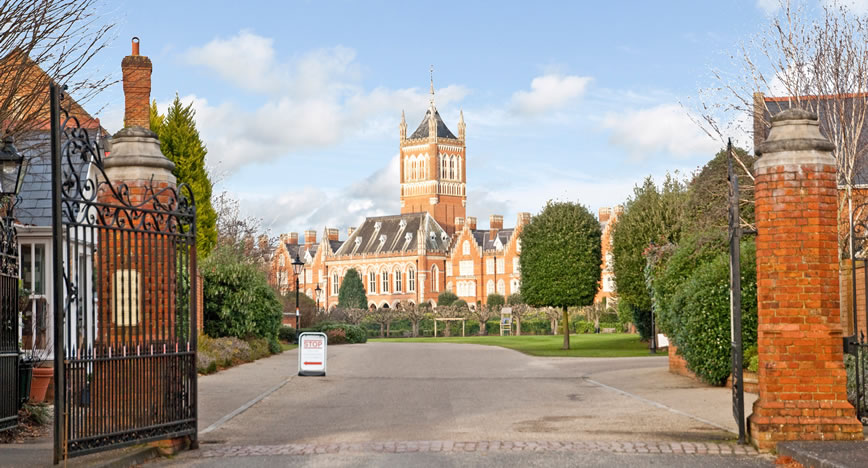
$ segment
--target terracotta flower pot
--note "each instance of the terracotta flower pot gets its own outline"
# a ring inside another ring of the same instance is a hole
[[[49,384],[52,379],[54,370],[53,367],[35,367],[32,371],[32,382],[30,392],[30,401],[36,403],[40,403],[44,401]]]

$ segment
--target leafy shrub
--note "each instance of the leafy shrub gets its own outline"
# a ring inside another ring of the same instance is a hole
[[[250,361],[257,360],[261,358],[270,356],[271,355],[269,343],[269,340],[262,338],[251,338],[247,340],[251,350],[251,357]]]
[[[459,299],[452,304],[453,309],[464,311],[468,309],[468,304],[465,300]]]
[[[211,354],[200,351],[197,354],[197,369],[198,373],[203,374],[209,374],[213,373],[217,371],[217,363],[215,359]]]
[[[333,328],[324,332],[326,335],[328,340],[328,344],[332,345],[345,344],[347,343],[347,339],[345,330],[341,328]]]
[[[239,363],[248,362],[252,360],[252,355],[250,345],[244,341],[234,337],[230,337],[212,338],[202,334],[199,339],[198,350],[199,354],[207,354],[214,360],[217,367],[230,367]]]
[[[269,348],[269,352],[272,354],[277,354],[282,353],[283,349],[279,341],[275,338],[270,338],[268,341]]]
[[[616,321],[611,321],[605,322],[601,321],[599,325],[600,329],[609,328],[615,329],[616,331],[620,331],[621,329],[620,324]]]
[[[594,324],[590,322],[584,321],[574,322],[574,327],[575,333],[583,334],[594,333],[595,331]]]
[[[758,372],[758,356],[757,347],[755,344],[745,348],[743,352],[743,363],[746,367],[746,369],[752,372]]]
[[[204,330],[210,336],[244,338],[250,336],[267,338],[276,337],[281,323],[282,315],[281,305],[276,295],[269,285],[263,272],[233,249],[228,247],[217,248],[202,264],[204,307]]]
[[[449,306],[454,304],[458,299],[457,295],[449,291],[443,291],[438,296],[437,303],[438,307],[443,306]]]
[[[296,330],[290,326],[282,325],[278,331],[278,339],[282,341],[291,342],[295,340]]]
[[[728,253],[724,252],[695,269],[691,277],[673,297],[673,303],[681,306],[673,339],[686,360],[689,368],[705,381],[714,385],[722,385],[730,374],[731,358],[730,352],[729,269]],[[742,245],[742,338],[745,348],[757,343],[757,319],[755,249],[752,241],[744,241]]]
[[[505,299],[503,295],[494,293],[487,296],[487,304],[489,307],[496,308],[501,307],[505,305]]]
[[[358,343],[366,343],[368,334],[366,330],[361,326],[343,323],[323,322],[317,326],[316,331],[324,333],[329,337],[329,344]],[[342,341],[337,342],[333,342],[331,333],[329,332],[339,330],[343,336],[337,339]]]

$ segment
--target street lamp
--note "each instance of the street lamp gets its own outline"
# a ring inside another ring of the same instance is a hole
[[[296,340],[297,342],[300,315],[299,304],[299,277],[302,272],[304,268],[304,264],[296,253],[295,257],[291,263],[295,276],[296,304]]]
[[[316,309],[319,314],[319,300],[322,289],[320,287],[318,283],[317,282],[317,287],[315,288],[316,304]]]
[[[23,155],[18,152],[14,145],[14,140],[12,136],[6,136],[3,140],[3,145],[0,149],[0,195],[5,200],[11,200],[19,193],[26,170],[26,166]]]

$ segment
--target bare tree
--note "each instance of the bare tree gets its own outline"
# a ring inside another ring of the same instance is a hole
[[[244,217],[241,212],[240,202],[230,196],[226,191],[214,199],[214,206],[217,216],[218,246],[228,246],[240,250],[244,257],[256,263],[264,265],[270,258],[277,241],[276,237],[271,237],[268,231],[262,232],[261,227],[261,219],[250,217]]]
[[[381,308],[372,309],[367,315],[365,319],[380,326],[380,332],[379,336],[382,338],[387,337],[390,330],[391,322],[396,318],[396,310],[388,307],[379,307]]]
[[[340,309],[343,316],[343,320],[350,324],[357,325],[361,323],[369,313],[369,309],[351,308],[344,309]]]
[[[535,310],[529,306],[525,304],[516,304],[511,306],[512,315],[515,326],[516,336],[521,336],[521,323],[524,318]]]
[[[33,130],[47,128],[49,120],[48,87],[52,81],[67,85],[69,93],[78,99],[72,105],[71,114],[81,118],[86,114],[79,106],[111,84],[108,76],[92,77],[94,57],[106,47],[114,26],[102,13],[107,9],[100,0],[5,0],[0,3],[0,84],[0,119],[3,135],[17,136]]]
[[[411,324],[413,338],[419,336],[419,323],[430,316],[431,312],[429,307],[417,305],[403,299],[398,306],[400,316],[409,320]]]
[[[868,17],[857,14],[842,3],[834,2],[825,5],[819,18],[811,21],[803,2],[781,0],[779,11],[759,33],[742,43],[733,55],[733,67],[728,70],[712,70],[715,85],[700,91],[699,116],[696,120],[709,135],[725,144],[727,137],[734,135],[752,136],[756,143],[765,137],[772,115],[783,108],[798,107],[817,113],[824,133],[834,144],[839,184],[846,188],[846,197],[840,198],[839,219],[854,216],[852,189],[860,170],[868,170],[864,132],[868,115]],[[781,97],[780,107],[770,108],[767,100],[759,93],[768,93]],[[844,228],[839,237],[842,253],[848,250],[849,229]],[[735,155],[744,171],[750,176],[750,169]]]
[[[469,311],[469,316],[479,322],[480,326],[478,334],[483,335],[487,334],[486,325],[487,321],[494,317],[498,316],[500,309],[491,307],[486,304],[482,304]]]
[[[561,315],[561,311],[555,308],[550,307],[546,307],[541,310],[550,322],[551,330],[553,335],[558,335],[558,326]]]

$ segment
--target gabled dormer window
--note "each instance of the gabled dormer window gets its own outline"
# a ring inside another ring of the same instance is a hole
[[[399,223],[399,229],[403,229],[406,228],[407,223],[405,219],[401,219],[401,220]]]

